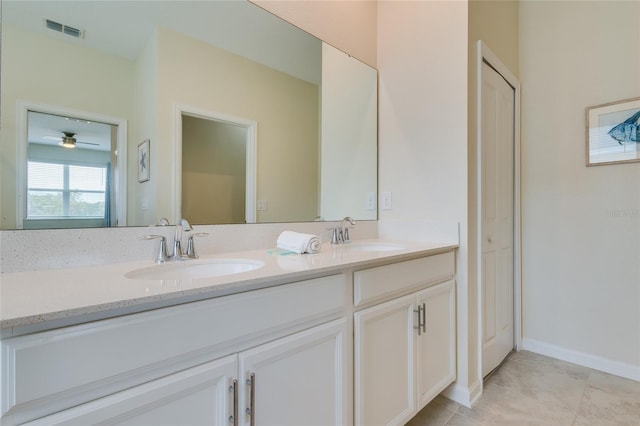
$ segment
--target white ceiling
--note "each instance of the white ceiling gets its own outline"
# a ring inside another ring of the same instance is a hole
[[[80,149],[86,149],[106,151],[111,151],[111,125],[102,123],[30,111],[28,115],[28,139],[29,143],[49,145],[57,145],[61,142],[64,131],[75,134],[77,140],[76,147]]]

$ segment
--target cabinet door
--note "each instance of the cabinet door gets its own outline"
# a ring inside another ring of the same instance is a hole
[[[455,362],[455,284],[452,280],[447,282],[431,287],[418,293],[418,306],[425,306],[425,332],[418,337],[417,343],[418,411],[455,380],[456,375]]]
[[[241,399],[241,424],[250,425],[252,415],[257,426],[276,425],[280,426],[327,425],[347,425],[347,404],[349,400],[347,395],[346,330],[346,321],[341,319],[294,334],[244,352],[239,354],[240,371],[245,383]],[[253,391],[247,382],[254,375]],[[253,405],[253,411],[247,412]]]
[[[216,425],[225,426],[230,424],[229,418],[233,412],[233,394],[230,388],[233,379],[237,373],[237,356],[232,356],[203,364],[139,386],[28,423],[29,426],[44,425],[81,425],[96,424],[149,426],[172,425]]]
[[[365,426],[405,424],[415,412],[414,347],[415,333],[414,326],[417,315],[414,311],[416,298],[414,294],[380,304],[356,313],[354,317],[355,347],[355,424]]]

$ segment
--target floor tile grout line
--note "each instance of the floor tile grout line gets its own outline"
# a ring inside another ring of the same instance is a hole
[[[585,387],[586,388],[584,388],[579,402],[574,414],[573,419],[571,426],[575,426],[576,421],[578,416],[580,412],[580,408],[581,408],[586,395],[587,391],[590,386],[588,382],[588,380]]]

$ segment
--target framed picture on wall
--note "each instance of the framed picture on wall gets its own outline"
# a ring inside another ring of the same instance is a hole
[[[590,166],[634,162],[640,161],[640,98],[633,98],[594,106],[586,108],[586,165]]]
[[[141,182],[150,181],[150,159],[149,155],[150,147],[150,140],[148,139],[138,145],[138,181]]]

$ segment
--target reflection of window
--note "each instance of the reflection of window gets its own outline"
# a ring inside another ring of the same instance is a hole
[[[28,161],[27,191],[27,218],[104,218],[105,212],[105,200],[107,176],[107,166],[91,166]]]

